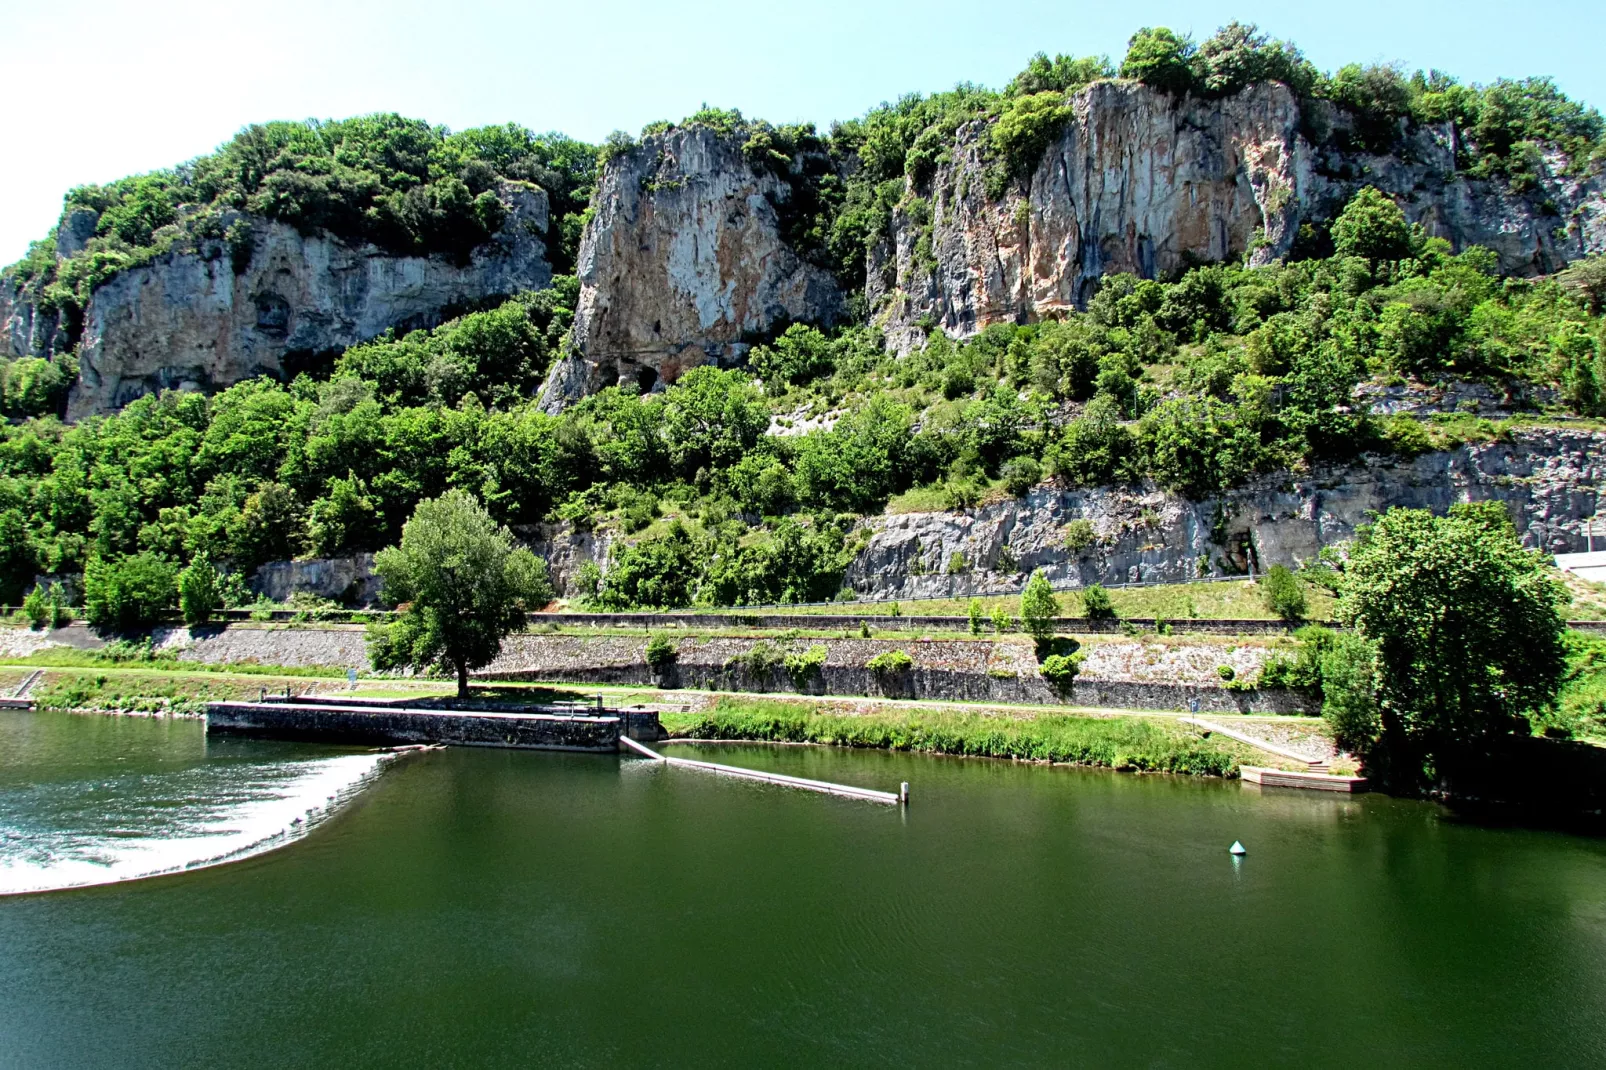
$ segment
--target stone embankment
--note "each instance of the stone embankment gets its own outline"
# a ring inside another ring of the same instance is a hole
[[[481,680],[603,684],[941,700],[1183,710],[1196,700],[1200,712],[1310,712],[1309,696],[1285,691],[1237,690],[1224,686],[1221,667],[1230,667],[1235,680],[1253,680],[1268,654],[1266,646],[1168,638],[1149,641],[1099,638],[1084,644],[1085,663],[1070,689],[1063,693],[1040,675],[1031,644],[1019,641],[982,639],[768,639],[731,636],[686,636],[676,641],[674,658],[656,667],[647,662],[647,637],[525,633],[508,638],[498,659],[474,676]],[[159,628],[151,636],[157,653],[180,660],[218,666],[246,664],[367,670],[363,631],[359,626],[277,626],[236,624],[220,626]],[[76,625],[50,632],[0,629],[0,656],[19,657],[61,645],[91,650],[105,643],[86,627]],[[906,671],[878,672],[867,667],[871,659],[892,651],[902,651],[911,661]]]

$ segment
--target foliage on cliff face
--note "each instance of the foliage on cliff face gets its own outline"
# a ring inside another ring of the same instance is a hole
[[[1606,413],[1606,334],[1584,262],[1570,278],[1530,282],[1498,279],[1482,250],[1456,254],[1404,226],[1385,198],[1360,196],[1335,229],[1357,254],[1263,267],[1203,266],[1172,283],[1113,276],[1083,312],[1039,324],[994,326],[962,344],[935,331],[925,347],[901,358],[885,351],[876,332],[856,327],[829,335],[798,325],[753,352],[748,370],[695,369],[658,394],[613,386],[554,417],[538,411],[531,400],[572,319],[574,280],[435,328],[352,347],[335,362],[330,379],[244,382],[211,398],[177,392],[139,399],[117,415],[67,427],[51,417],[6,425],[0,437],[0,586],[20,597],[39,573],[79,573],[88,562],[151,553],[177,566],[202,558],[237,574],[270,559],[372,551],[393,542],[417,503],[458,487],[476,495],[499,524],[526,525],[552,519],[615,526],[628,535],[593,594],[606,607],[818,601],[834,598],[855,546],[856,518],[913,489],[937,507],[963,507],[1045,477],[1073,487],[1146,480],[1206,498],[1257,474],[1371,453],[1410,455],[1503,431],[1471,414],[1449,423],[1369,416],[1351,399],[1359,380],[1399,377],[1484,379],[1516,389],[1556,388],[1560,405],[1585,416]]]
[[[36,244],[24,260],[6,270],[9,282],[27,288],[46,310],[81,310],[94,286],[175,246],[215,240],[235,249],[246,237],[225,225],[228,211],[282,220],[308,233],[321,230],[403,255],[440,255],[462,260],[503,225],[506,210],[496,191],[499,182],[539,184],[550,196],[550,226],[544,237],[555,272],[572,271],[583,213],[595,181],[596,148],[557,133],[535,134],[514,124],[454,132],[393,114],[377,114],[338,121],[273,122],[249,126],[216,151],[169,170],[74,189],[66,195],[63,219],[84,208],[94,212],[93,233],[82,250],[60,261],[53,238]]]

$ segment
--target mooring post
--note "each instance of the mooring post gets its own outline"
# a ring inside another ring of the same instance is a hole
[[[900,789],[900,801],[902,805],[907,806],[909,802],[909,782],[901,782]]]

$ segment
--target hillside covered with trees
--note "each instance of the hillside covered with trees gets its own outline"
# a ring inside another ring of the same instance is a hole
[[[390,334],[344,351],[323,374],[244,382],[212,396],[170,391],[70,426],[59,419],[72,356],[16,359],[0,370],[7,421],[0,438],[0,602],[16,604],[41,575],[110,584],[122,570],[173,586],[180,569],[201,560],[238,579],[266,561],[377,550],[394,543],[418,502],[461,488],[516,531],[548,520],[616,528],[631,537],[588,582],[592,603],[609,608],[821,600],[836,595],[864,516],[888,507],[962,508],[1051,481],[1075,487],[1149,482],[1203,501],[1260,474],[1370,456],[1408,456],[1502,430],[1474,415],[1444,423],[1372,416],[1353,397],[1362,381],[1483,381],[1551,416],[1606,417],[1606,260],[1582,260],[1551,278],[1502,278],[1492,254],[1426,236],[1387,196],[1366,187],[1283,262],[1199,264],[1169,279],[1110,275],[1084,310],[953,339],[937,330],[906,356],[889,351],[862,304],[866,255],[963,123],[985,119],[999,182],[1032,163],[1065,118],[1067,94],[1099,79],[1135,79],[1176,94],[1225,95],[1271,79],[1348,117],[1311,138],[1349,138],[1386,154],[1413,124],[1450,124],[1460,167],[1522,193],[1541,157],[1586,174],[1606,164],[1601,117],[1540,79],[1467,87],[1443,75],[1354,66],[1324,75],[1290,46],[1234,24],[1198,46],[1165,30],[1140,30],[1122,61],[1037,56],[1002,92],[973,87],[903,99],[831,128],[778,127],[710,109],[686,119],[743,137],[748,160],[785,171],[794,189],[782,218],[788,241],[860,296],[855,323],[826,330],[798,323],[757,342],[743,369],[696,368],[656,393],[615,385],[554,416],[532,400],[549,368],[565,351],[580,292],[572,274],[426,331]],[[6,275],[52,302],[80,308],[97,281],[215,227],[231,208],[423,255],[460,256],[499,224],[484,194],[497,182],[535,182],[552,196],[551,260],[559,271],[573,271],[598,165],[634,142],[618,134],[600,149],[511,126],[452,133],[392,115],[333,122],[251,126],[215,154],[170,171],[72,191],[66,204],[97,211],[96,233],[65,260],[48,241]]]

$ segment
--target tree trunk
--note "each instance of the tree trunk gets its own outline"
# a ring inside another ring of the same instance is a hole
[[[469,696],[468,671],[466,662],[457,662],[457,666],[458,685],[457,698],[461,700],[466,700]]]

